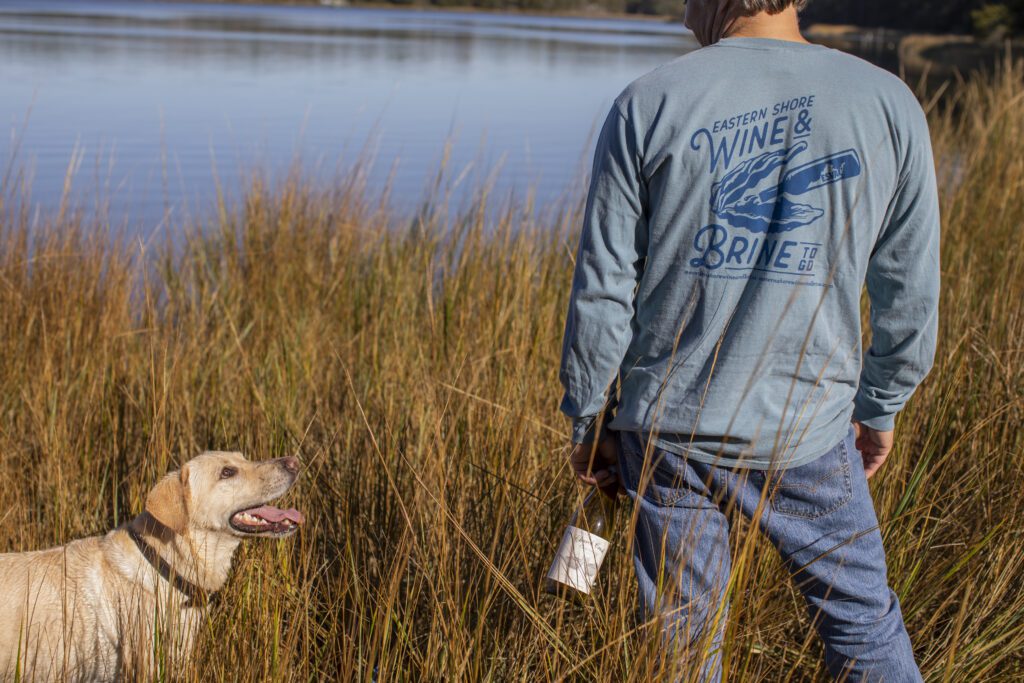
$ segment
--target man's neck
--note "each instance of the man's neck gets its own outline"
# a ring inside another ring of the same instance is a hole
[[[800,34],[798,14],[795,8],[790,7],[783,11],[774,15],[763,12],[753,16],[737,18],[730,31],[725,37],[765,38],[804,43],[809,42]]]

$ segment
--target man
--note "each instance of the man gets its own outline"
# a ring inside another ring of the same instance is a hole
[[[836,679],[896,682],[921,680],[896,595],[889,587],[884,551],[867,481],[884,463],[893,445],[894,419],[931,367],[935,349],[939,287],[939,216],[934,166],[925,116],[914,96],[899,79],[852,56],[806,42],[799,33],[798,12],[807,0],[690,0],[685,23],[704,46],[635,81],[617,98],[600,135],[573,282],[560,375],[566,391],[561,409],[574,420],[571,462],[580,480],[613,492],[621,484],[637,505],[634,558],[645,615],[659,618],[685,672],[687,656],[704,661],[703,678],[718,680],[730,568],[728,514],[736,510],[752,519],[776,547],[804,597],[824,646],[827,668]],[[861,352],[860,295],[866,281],[873,341],[865,354]]]

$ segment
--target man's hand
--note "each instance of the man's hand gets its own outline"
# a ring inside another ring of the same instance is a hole
[[[874,430],[858,422],[854,422],[856,437],[856,447],[861,453],[867,478],[871,478],[883,465],[892,449],[894,441],[894,431],[880,431]]]
[[[617,465],[619,457],[618,439],[607,435],[595,444],[574,444],[570,454],[570,463],[579,481],[585,484],[601,488],[603,492],[611,497],[615,497],[620,487]]]

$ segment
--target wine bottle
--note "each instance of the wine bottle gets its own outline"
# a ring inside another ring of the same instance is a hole
[[[616,501],[595,487],[586,497],[564,534],[546,578],[544,589],[546,593],[572,599],[589,594],[595,584],[598,573],[609,547],[616,509]]]

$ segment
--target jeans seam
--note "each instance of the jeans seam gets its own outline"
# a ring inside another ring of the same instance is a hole
[[[637,464],[636,477],[629,476],[635,480],[636,488],[639,489],[645,466],[650,468],[650,477],[642,493],[635,491],[639,497],[653,505],[664,508],[689,507],[680,505],[693,491],[686,487],[685,478],[682,474],[678,475],[678,484],[672,487],[673,493],[668,495],[662,494],[655,489],[660,488],[655,479],[661,464],[658,454],[663,453],[662,449],[656,448],[651,449],[650,458],[646,458],[643,450],[637,453],[625,446],[625,435],[620,439],[621,455],[623,459],[633,456],[631,464]],[[623,463],[623,469],[629,468],[628,464]],[[688,466],[684,458],[683,467]]]

